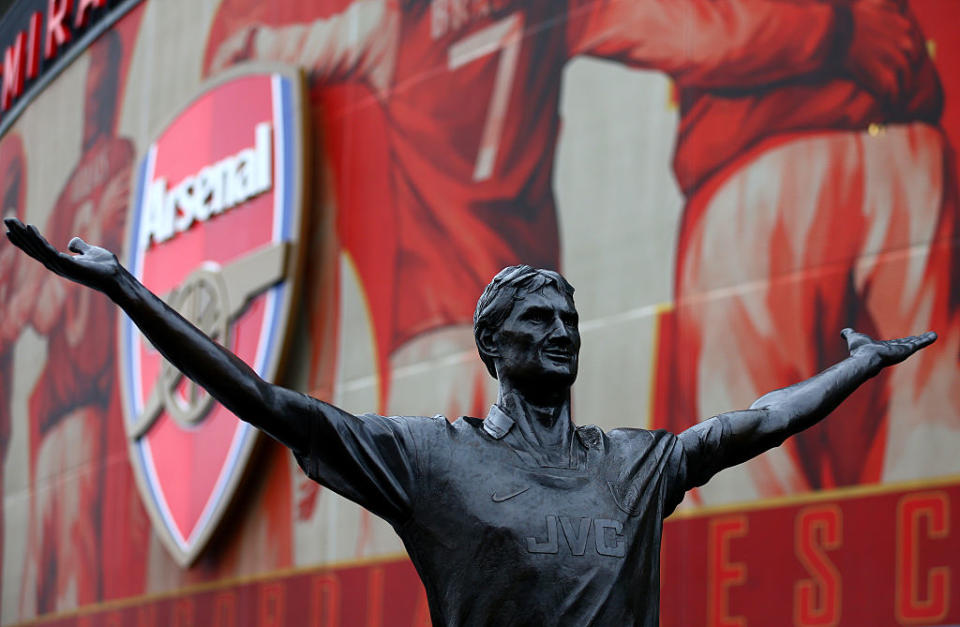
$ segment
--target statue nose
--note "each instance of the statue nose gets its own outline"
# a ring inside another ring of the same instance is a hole
[[[572,343],[572,333],[570,329],[559,316],[556,316],[554,322],[550,335],[555,340],[563,340],[567,343]]]

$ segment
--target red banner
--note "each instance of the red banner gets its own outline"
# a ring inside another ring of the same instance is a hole
[[[960,581],[952,571],[960,551],[960,530],[951,526],[951,517],[960,502],[960,483],[905,490],[856,489],[829,500],[816,495],[790,504],[674,517],[665,526],[662,572],[662,627],[704,625],[711,627],[872,625],[945,625],[960,622]],[[425,594],[411,563],[406,558],[339,568],[282,573],[264,579],[211,583],[158,598],[147,597],[89,607],[79,613],[38,621],[43,627],[194,626],[233,627],[314,626],[417,627],[430,624]]]
[[[101,607],[75,615],[52,618],[35,623],[47,627],[112,627],[128,626],[145,627],[237,627],[245,626],[272,627],[291,625],[310,627],[365,626],[372,627],[430,625],[425,594],[411,563],[406,558],[392,561],[323,570],[314,570],[240,582],[220,582],[180,591],[161,598],[133,599]]]
[[[939,625],[960,623],[960,582],[951,570],[960,554],[960,530],[951,526],[951,515],[960,503],[960,487],[957,483],[902,491],[861,488],[848,491],[849,498],[796,500],[796,504],[676,519],[666,525],[663,546],[661,626],[704,625],[711,627],[743,627],[749,625],[831,626],[836,625]]]

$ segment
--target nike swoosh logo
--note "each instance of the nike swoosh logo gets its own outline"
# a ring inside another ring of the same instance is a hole
[[[492,500],[497,503],[503,502],[510,499],[515,497],[529,490],[529,487],[527,487],[502,497],[497,495],[495,491],[491,496]]]

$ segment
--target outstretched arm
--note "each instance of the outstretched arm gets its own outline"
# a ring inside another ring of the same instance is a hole
[[[106,294],[125,311],[163,356],[188,377],[206,389],[212,396],[240,418],[263,430],[296,452],[306,443],[311,419],[324,412],[343,412],[307,396],[266,382],[239,358],[209,338],[151,292],[122,266],[113,253],[74,238],[68,248],[77,255],[68,255],[53,248],[33,226],[26,226],[15,219],[6,219],[7,235],[11,242],[56,274]]]
[[[123,309],[155,347],[171,363],[241,419],[261,429],[291,449],[308,476],[395,524],[410,516],[420,474],[416,465],[414,428],[428,430],[435,425],[427,419],[416,421],[370,415],[356,416],[314,398],[264,381],[242,360],[212,340],[159,299],[123,267],[112,252],[73,238],[68,247],[75,255],[64,254],[51,246],[32,225],[27,227],[13,218],[4,220],[10,241],[59,275],[104,293]]]
[[[914,353],[935,341],[937,335],[932,332],[896,340],[876,341],[864,334],[846,328],[843,333],[848,345],[850,357],[811,378],[792,386],[771,392],[756,400],[749,409],[721,414],[688,429],[679,435],[687,462],[687,489],[701,485],[720,470],[743,462],[779,445],[787,438],[815,424],[824,418],[865,381],[879,373],[883,368],[903,361]]]

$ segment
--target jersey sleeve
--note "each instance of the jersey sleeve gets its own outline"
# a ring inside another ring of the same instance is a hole
[[[738,412],[718,415],[697,424],[684,431],[678,436],[681,446],[685,480],[685,491],[703,485],[719,471],[747,460],[781,443],[786,436],[778,437],[775,442],[762,441],[754,442],[750,439],[737,435],[735,426],[730,419]]]
[[[638,515],[644,512],[659,510],[663,519],[667,517],[683,499],[687,483],[682,444],[676,435],[665,430],[620,429],[610,432],[609,436],[620,444],[615,446],[611,462],[616,474],[608,478],[608,483],[619,507],[630,515]]]
[[[661,452],[661,496],[663,503],[663,518],[669,516],[683,500],[687,488],[687,470],[683,453],[683,445],[675,434],[665,431],[657,431],[657,444]]]
[[[568,28],[568,43],[572,54],[584,54],[613,59],[634,67],[656,69],[667,73],[682,86],[710,88],[757,86],[811,73],[824,68],[829,59],[843,53],[850,37],[849,12],[825,2],[788,2],[769,0],[572,0]]]
[[[380,516],[393,524],[402,524],[410,517],[417,494],[418,478],[422,476],[418,456],[418,438],[427,437],[432,421],[426,418],[404,417],[386,417],[369,414],[355,416],[335,409],[309,422],[303,445],[293,447],[298,464],[311,479]]]

